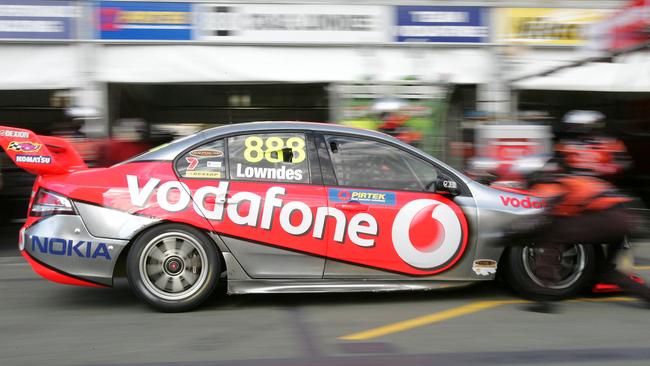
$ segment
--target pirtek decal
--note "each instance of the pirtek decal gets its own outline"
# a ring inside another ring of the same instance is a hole
[[[71,239],[53,238],[32,236],[32,252],[39,251],[46,254],[62,256],[87,258],[90,259],[102,258],[106,260],[111,260],[111,258],[107,244],[102,242],[95,244],[93,242],[81,240],[76,241]]]
[[[369,204],[387,205],[391,206],[395,205],[396,200],[394,192],[385,192],[365,190],[342,189],[332,188],[328,188],[328,197],[331,202],[345,202],[356,201],[360,203]]]
[[[398,209],[376,213],[377,217],[372,212],[351,212],[332,207],[310,207],[307,203],[297,200],[287,200],[294,194],[287,194],[287,188],[271,185],[261,194],[240,190],[229,193],[230,182],[222,181],[217,186],[203,185],[191,192],[188,186],[178,181],[162,181],[157,178],[150,178],[142,185],[137,176],[126,175],[131,204],[138,208],[146,208],[156,204],[165,211],[174,213],[188,209],[190,205],[198,215],[216,223],[222,223],[228,227],[232,224],[264,230],[254,236],[273,242],[274,235],[311,236],[310,240],[303,240],[304,251],[322,255],[326,254],[314,249],[327,233],[335,244],[335,257],[384,268],[391,259],[385,256],[395,256],[401,272],[422,274],[426,271],[443,270],[451,265],[462,255],[467,240],[467,229],[464,217],[458,207],[443,198],[435,199],[413,199]],[[373,250],[374,255],[348,255],[359,250]],[[367,263],[369,257],[383,258]],[[386,234],[379,236],[381,221],[382,229]],[[402,269],[405,263],[412,270]],[[230,228],[224,234],[237,231]],[[279,222],[279,228],[272,223]],[[226,203],[223,197],[229,197]]]
[[[536,209],[540,209],[546,206],[546,202],[543,200],[531,200],[529,196],[523,199],[519,199],[514,197],[508,197],[500,195],[501,202],[505,206],[510,206],[516,208],[524,208],[528,209],[532,208]]]

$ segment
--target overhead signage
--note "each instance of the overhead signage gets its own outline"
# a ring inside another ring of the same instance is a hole
[[[489,38],[488,15],[488,9],[480,7],[457,7],[435,6],[395,6],[396,14],[395,41],[400,42],[442,42],[449,43],[453,42],[472,43],[478,43],[487,42]]]
[[[75,29],[76,21],[79,15],[79,8],[71,1],[33,0],[0,0],[0,39],[17,39],[64,40],[76,38]]]
[[[389,42],[390,18],[391,7],[381,6],[341,5],[258,4],[195,4],[197,15],[197,39],[222,42],[257,43],[350,43]]]
[[[98,38],[109,40],[191,40],[193,24],[191,3],[161,2],[133,2],[111,1],[101,1],[98,5]]]
[[[580,45],[586,42],[587,36],[587,27],[592,24],[605,18],[612,10],[588,9],[580,9],[526,8],[503,8],[496,10],[496,37],[498,42],[517,44],[544,45]]]

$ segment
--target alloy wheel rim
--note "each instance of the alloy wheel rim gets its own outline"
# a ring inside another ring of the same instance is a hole
[[[583,246],[578,244],[566,245],[551,248],[537,247],[524,247],[522,253],[522,259],[526,273],[535,284],[542,287],[555,290],[562,290],[568,288],[576,283],[581,276],[584,270],[586,262],[586,256]],[[554,275],[558,278],[551,280],[546,279],[539,275],[539,270],[535,265],[538,256],[544,255],[544,252],[549,250],[558,251],[555,253],[559,256],[557,265],[554,269]]]
[[[206,282],[208,273],[207,262],[207,255],[204,249],[196,239],[186,234],[179,232],[169,232],[160,235],[148,242],[143,251],[139,261],[139,271],[145,287],[159,298],[172,301],[185,299],[195,294]]]

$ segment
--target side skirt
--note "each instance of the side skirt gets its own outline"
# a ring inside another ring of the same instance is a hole
[[[337,292],[380,292],[446,289],[467,286],[477,281],[470,281],[400,280],[329,279],[252,279],[243,269],[231,253],[223,253],[227,269],[227,294],[289,293],[314,293]]]

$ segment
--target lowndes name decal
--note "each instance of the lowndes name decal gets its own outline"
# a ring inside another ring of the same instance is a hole
[[[285,165],[278,168],[256,167],[250,167],[252,166],[245,167],[238,163],[236,165],[236,178],[249,178],[269,180],[278,180],[303,181],[303,171],[300,169],[287,168]]]
[[[131,206],[144,208],[155,202],[161,209],[172,213],[190,209],[200,216],[212,221],[223,221],[267,231],[258,233],[260,238],[272,237],[279,230],[294,236],[308,235],[314,240],[319,241],[324,239],[326,233],[331,236],[331,241],[345,245],[338,248],[336,258],[348,260],[383,268],[387,262],[398,260],[408,273],[422,273],[417,271],[437,271],[446,269],[461,256],[467,241],[467,227],[463,214],[457,206],[443,198],[414,199],[390,210],[385,209],[375,214],[371,212],[346,212],[335,207],[312,207],[299,200],[292,200],[285,187],[273,185],[260,194],[245,191],[229,192],[230,182],[222,181],[215,185],[204,185],[192,192],[184,183],[177,181],[162,182],[159,178],[150,178],[144,182],[133,175],[126,175]],[[363,193],[360,197],[372,198],[379,202],[371,207],[382,207],[398,206],[395,193],[374,191],[353,190],[342,194]],[[348,250],[372,250],[374,260],[367,262],[369,255],[346,257],[345,243],[355,244]],[[279,227],[273,224],[275,217],[279,223]],[[313,252],[308,247],[304,249],[308,252]]]

